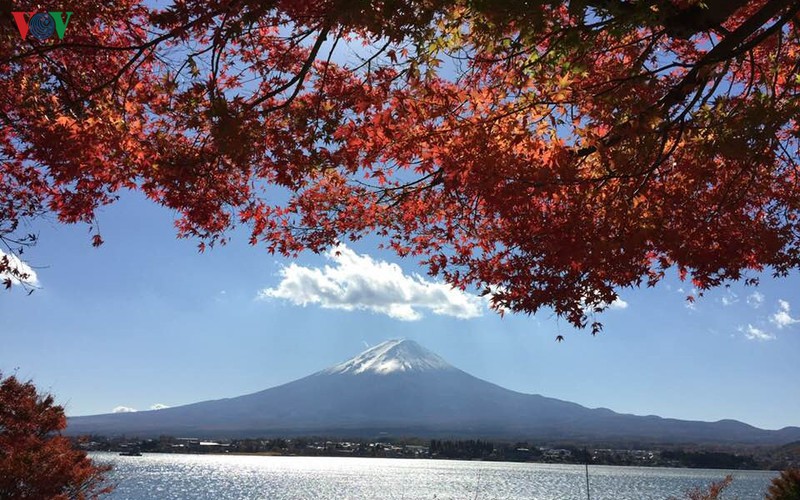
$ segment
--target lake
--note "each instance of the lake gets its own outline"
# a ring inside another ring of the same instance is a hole
[[[115,466],[110,478],[119,485],[108,500],[164,500],[179,499],[208,500],[264,500],[429,499],[460,499],[481,500],[496,499],[559,500],[587,498],[584,466],[466,461],[332,457],[291,457],[146,454],[140,457],[125,457],[110,453],[91,453],[92,458]],[[673,495],[681,498],[687,489],[708,484],[731,473],[735,480],[723,498],[745,500],[761,499],[775,472],[596,466],[589,466],[591,500],[664,500]]]

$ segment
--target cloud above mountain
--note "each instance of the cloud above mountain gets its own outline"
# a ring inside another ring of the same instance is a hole
[[[138,411],[134,408],[123,406],[116,406],[112,411],[112,413],[131,413],[136,412]]]
[[[453,288],[446,284],[427,279],[417,274],[406,274],[399,265],[385,261],[374,259],[370,255],[358,254],[343,244],[327,252],[326,256],[332,264],[318,268],[299,266],[293,262],[279,271],[281,281],[275,287],[262,289],[258,295],[260,299],[283,299],[295,305],[305,306],[313,303],[323,308],[349,311],[364,310],[386,315],[397,320],[408,321],[420,320],[424,316],[422,311],[429,311],[434,314],[464,319],[480,317],[486,308],[484,301],[478,297]]]

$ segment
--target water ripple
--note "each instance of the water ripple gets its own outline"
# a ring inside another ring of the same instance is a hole
[[[363,458],[289,457],[147,454],[141,457],[124,457],[108,453],[94,453],[94,459],[115,465],[111,479],[119,485],[108,500],[362,500],[434,499],[439,500],[569,500],[587,498],[583,466],[540,464]],[[590,470],[590,487],[592,500],[664,500],[671,495],[680,496],[690,487],[706,485],[732,472],[735,479],[725,498],[761,499],[774,472],[703,470],[594,466]]]

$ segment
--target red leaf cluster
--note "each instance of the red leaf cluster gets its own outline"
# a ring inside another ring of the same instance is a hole
[[[81,0],[69,7],[76,12],[63,43],[21,40],[12,29],[0,33],[0,235],[12,235],[20,221],[52,213],[64,222],[92,222],[99,206],[113,202],[121,189],[140,190],[155,202],[176,210],[178,235],[199,238],[203,244],[225,243],[225,231],[238,222],[252,227],[251,241],[290,256],[306,249],[320,251],[341,240],[376,233],[401,255],[415,255],[454,286],[487,291],[497,309],[533,313],[547,306],[577,326],[600,329],[591,316],[613,302],[621,288],[657,284],[672,267],[701,291],[767,268],[780,276],[800,266],[800,179],[797,159],[800,131],[798,3],[793,1],[509,2],[402,0],[366,2],[259,2],[252,0],[183,0],[159,11],[135,0],[105,4]]]
[[[8,500],[34,499],[51,500],[85,500],[98,498],[102,494],[110,492],[112,488],[105,484],[105,474],[111,467],[94,465],[83,451],[74,449],[70,441],[58,433],[67,425],[62,408],[54,404],[52,395],[41,396],[30,382],[24,383],[11,376],[6,378],[0,377],[0,498]]]

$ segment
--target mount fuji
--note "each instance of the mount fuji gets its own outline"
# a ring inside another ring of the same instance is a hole
[[[73,417],[68,419],[67,435],[91,434],[139,436],[256,437],[314,435],[353,437],[393,436],[525,438],[551,441],[570,440],[591,442],[780,444],[800,440],[800,428],[790,427],[775,431],[763,430],[738,421],[700,422],[616,413],[607,409],[592,409],[566,401],[512,391],[475,377],[454,367],[437,355],[410,340],[391,340],[370,348],[350,360],[289,383],[247,395],[152,411]]]

